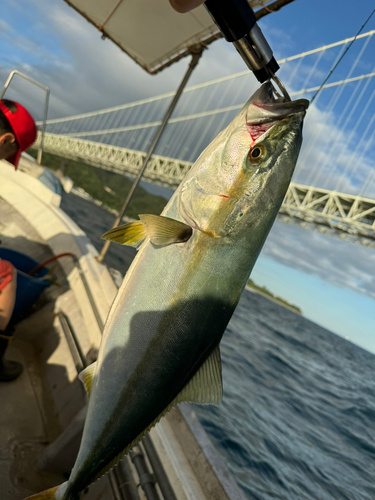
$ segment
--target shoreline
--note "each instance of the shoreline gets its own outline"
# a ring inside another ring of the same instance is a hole
[[[76,196],[89,202],[92,203],[106,211],[116,216],[120,215],[118,211],[109,207],[99,200],[97,200],[92,197],[86,192],[81,188],[75,188],[73,187],[69,194]],[[132,218],[125,215],[123,215],[122,220],[124,223],[133,222],[137,220]]]
[[[271,296],[267,294],[253,288],[247,285],[246,285],[245,289],[249,291],[260,295],[272,301],[296,314],[297,314],[303,317],[303,316],[302,312],[300,312],[292,306],[290,306],[285,303],[278,300],[278,299]]]

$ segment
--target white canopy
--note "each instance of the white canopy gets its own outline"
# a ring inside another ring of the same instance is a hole
[[[207,44],[222,36],[203,5],[186,14],[180,14],[174,11],[167,0],[64,0],[75,9],[102,32],[104,36],[109,38],[146,70],[150,73],[155,73],[183,57],[189,54],[189,48],[200,43]],[[254,10],[261,5],[269,4],[264,13],[271,12],[274,4],[282,4],[279,6],[294,0],[276,0],[270,4],[270,0],[248,0]]]

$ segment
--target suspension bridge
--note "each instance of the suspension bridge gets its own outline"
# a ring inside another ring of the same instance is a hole
[[[305,97],[309,99],[320,89],[321,83],[352,41],[351,48],[330,79],[321,89],[309,110],[304,125],[304,142],[293,179],[279,214],[281,220],[375,248],[375,126],[375,95],[373,55],[375,51],[374,30],[360,35],[279,60],[281,68],[278,74],[290,92],[292,98]],[[79,160],[96,167],[132,177],[136,176],[143,163],[148,147],[175,92],[172,92],[119,106],[64,118],[48,120],[44,139],[43,150],[68,159]],[[234,117],[258,85],[248,70],[195,85],[186,88],[146,169],[143,180],[173,189],[177,187],[201,152]]]

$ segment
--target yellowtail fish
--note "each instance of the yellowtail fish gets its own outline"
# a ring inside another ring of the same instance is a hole
[[[89,405],[80,450],[68,481],[57,487],[28,498],[34,499],[78,500],[85,488],[115,465],[167,411],[182,401],[217,404],[222,400],[222,383],[219,344],[286,193],[296,163],[302,140],[302,125],[308,103],[305,99],[292,102],[275,95],[271,82],[266,82],[253,96],[227,128],[219,134],[200,156],[186,176],[160,216],[142,214],[139,221],[110,230],[103,237],[122,244],[136,246],[139,251],[127,273],[108,316],[97,361],[80,374],[89,394]]]

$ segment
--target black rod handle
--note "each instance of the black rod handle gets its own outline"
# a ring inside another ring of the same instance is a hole
[[[256,18],[252,9],[246,0],[206,0],[205,5],[211,16],[228,42],[235,42],[249,33],[256,23]]]

